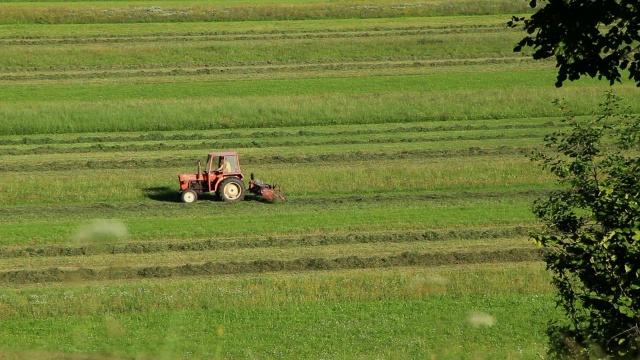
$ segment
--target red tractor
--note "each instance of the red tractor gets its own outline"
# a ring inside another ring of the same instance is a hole
[[[240,201],[244,199],[246,189],[243,180],[244,176],[241,170],[237,152],[214,152],[208,154],[208,161],[204,172],[202,172],[200,163],[198,163],[198,170],[197,174],[184,174],[178,175],[180,184],[180,189],[179,193],[181,201],[185,203],[192,203],[196,201],[199,194],[207,192],[217,194],[219,198],[226,202]],[[252,173],[248,191],[254,194],[261,196],[267,200],[271,200],[276,196],[285,201],[285,197],[280,194],[276,191],[276,187],[254,178]]]

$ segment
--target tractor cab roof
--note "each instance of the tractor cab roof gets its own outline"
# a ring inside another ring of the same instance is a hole
[[[229,151],[225,152],[214,152],[207,154],[211,157],[228,156],[237,156],[237,152],[233,151]]]

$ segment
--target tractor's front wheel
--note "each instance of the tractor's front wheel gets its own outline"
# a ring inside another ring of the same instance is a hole
[[[232,177],[224,180],[220,185],[218,190],[218,194],[223,201],[227,202],[240,201],[244,199],[245,191],[245,186],[242,180]]]
[[[196,201],[198,196],[197,195],[196,191],[190,189],[184,191],[180,194],[180,198],[183,203],[192,203]]]

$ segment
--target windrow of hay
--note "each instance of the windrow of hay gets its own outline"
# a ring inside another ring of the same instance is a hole
[[[506,30],[502,25],[468,25],[434,26],[426,25],[424,26],[411,26],[333,29],[301,29],[279,30],[268,29],[262,30],[249,30],[241,31],[215,30],[179,33],[164,32],[160,33],[134,33],[123,35],[92,35],[88,34],[80,35],[55,36],[35,35],[16,35],[0,36],[0,45],[40,45],[63,44],[111,44],[137,42],[208,41],[244,41],[267,40],[320,39],[370,37],[385,37],[403,35],[434,35],[497,32]]]
[[[445,252],[429,253],[407,252],[398,255],[365,257],[352,256],[332,259],[320,258],[307,258],[288,261],[284,260],[272,260],[268,259],[244,262],[189,264],[174,267],[162,265],[139,268],[126,266],[122,267],[110,267],[99,269],[81,268],[72,270],[56,268],[39,270],[23,270],[0,272],[0,283],[9,284],[23,284],[49,282],[70,282],[104,280],[118,280],[148,278],[164,278],[175,277],[276,272],[287,272],[350,269],[383,268],[406,266],[437,266],[457,264],[466,264],[539,261],[542,255],[542,249],[522,248],[514,248],[505,250],[468,252]]]
[[[406,124],[386,124],[370,125],[365,128],[347,126],[327,127],[283,128],[276,130],[260,129],[203,131],[195,132],[156,132],[104,134],[80,134],[75,136],[68,134],[53,136],[49,135],[39,136],[34,135],[26,136],[7,136],[0,139],[0,146],[21,145],[50,145],[73,144],[122,143],[165,141],[182,141],[244,139],[287,138],[299,138],[302,144],[306,138],[325,137],[348,137],[368,135],[382,135],[410,133],[421,133],[471,131],[528,129],[555,129],[564,125],[553,121],[554,119],[544,118],[546,119],[517,119],[482,121],[433,122]]]
[[[360,233],[340,235],[308,235],[300,237],[277,237],[238,239],[212,239],[196,241],[164,242],[110,243],[106,240],[95,244],[50,246],[36,247],[0,248],[0,258],[41,257],[72,256],[107,254],[148,253],[184,251],[203,251],[251,248],[270,248],[300,246],[311,246],[392,242],[409,242],[440,241],[456,239],[490,239],[508,237],[519,237],[526,236],[533,228],[518,226],[498,228],[447,230],[420,232]],[[126,230],[117,222],[114,230],[113,224],[104,222],[97,222],[82,228],[77,236],[87,238],[86,232],[98,233],[99,240],[104,238],[119,240],[126,235]],[[101,229],[109,225],[109,231],[105,234]]]
[[[272,164],[297,164],[330,162],[343,162],[354,161],[366,158],[373,161],[378,160],[406,159],[475,157],[509,155],[524,155],[532,152],[536,147],[519,147],[503,146],[498,148],[492,148],[470,147],[465,149],[421,150],[409,150],[374,152],[363,151],[307,155],[274,156],[246,155],[242,158],[243,163],[248,165],[259,164],[263,165]],[[186,164],[197,164],[198,161],[202,161],[202,156],[186,156],[179,159],[174,156],[167,158],[145,159],[99,160],[79,161],[75,160],[59,161],[46,161],[46,163],[37,163],[31,164],[43,170],[49,170],[62,171],[88,169],[124,169],[175,168],[182,167]],[[0,163],[0,171],[11,172],[20,172],[25,171],[25,163],[7,163]],[[48,154],[46,151],[39,154]]]
[[[436,137],[415,135],[400,138],[395,137],[376,139],[367,139],[329,138],[318,141],[286,141],[254,140],[236,141],[232,140],[226,141],[209,141],[185,143],[122,144],[97,144],[84,146],[64,147],[57,147],[49,145],[22,149],[14,149],[10,148],[0,149],[0,155],[50,154],[51,153],[62,154],[102,152],[119,152],[189,150],[227,148],[243,149],[247,148],[313,146],[342,145],[414,143],[437,142],[464,140],[474,141],[504,139],[541,139],[549,131],[535,131],[529,130],[529,134],[522,133],[508,134],[504,129],[501,133],[468,135],[463,138],[458,134],[444,135]]]
[[[413,59],[401,61],[367,60],[356,62],[352,61],[337,63],[333,62],[318,64],[297,64],[254,66],[247,67],[241,66],[227,66],[215,64],[209,64],[199,67],[194,67],[177,64],[171,68],[136,70],[100,70],[90,69],[82,71],[53,72],[49,71],[37,71],[0,73],[0,81],[49,81],[95,79],[112,79],[139,78],[149,82],[153,78],[162,78],[166,81],[172,77],[206,77],[211,80],[226,80],[231,75],[240,74],[249,78],[259,74],[279,74],[291,77],[293,73],[306,74],[310,73],[325,74],[319,76],[327,76],[328,72],[336,73],[352,70],[380,70],[397,71],[403,69],[413,69],[464,66],[474,66],[504,64],[520,64],[533,63],[533,60],[523,59],[519,57],[495,57],[495,58],[451,60]]]

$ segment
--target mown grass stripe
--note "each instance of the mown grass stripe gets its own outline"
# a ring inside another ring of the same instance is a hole
[[[531,186],[514,187],[507,189],[497,186],[480,189],[449,192],[445,190],[429,192],[417,192],[409,188],[398,191],[393,191],[381,189],[377,192],[357,193],[350,195],[327,194],[295,197],[290,197],[285,203],[271,204],[267,206],[287,207],[286,209],[274,208],[273,211],[294,211],[311,207],[323,207],[332,206],[345,207],[351,205],[373,205],[373,207],[388,206],[393,207],[397,204],[423,202],[424,208],[461,205],[472,201],[489,202],[499,199],[514,201],[526,200],[545,195],[554,189],[553,185],[535,187]],[[168,217],[184,217],[185,207],[190,206],[179,203],[176,189],[168,188],[147,189],[147,197],[155,201],[144,200],[135,202],[70,204],[22,205],[0,207],[0,223],[13,224],[28,222],[33,214],[42,213],[50,214],[57,222],[66,218],[78,220],[97,218],[152,218],[155,213],[161,213]],[[253,209],[262,209],[255,202],[261,203],[256,197],[248,195],[246,203],[239,204],[233,209],[222,203],[214,201],[215,197],[202,195],[201,199],[209,205],[193,205],[202,213],[208,206],[217,207],[219,211],[230,212],[237,211],[241,212]],[[222,234],[221,239],[227,239]]]
[[[103,102],[116,100],[153,99],[192,99],[207,98],[216,93],[216,98],[227,97],[278,96],[290,96],[316,95],[325,93],[340,94],[398,93],[398,89],[402,89],[402,93],[428,93],[445,90],[450,92],[473,89],[474,91],[522,88],[522,84],[512,82],[517,77],[527,77],[527,88],[549,87],[549,80],[554,78],[553,71],[524,71],[517,74],[509,72],[500,72],[465,74],[437,74],[406,76],[386,76],[354,79],[350,78],[319,78],[283,80],[268,80],[233,82],[213,82],[154,84],[139,84],[88,86],[44,86],[34,87],[30,86],[0,87],[3,103],[19,104],[37,99],[40,103],[67,101],[84,101],[88,98],[96,98]],[[584,87],[590,84],[581,83]]]
[[[205,130],[239,128],[372,124],[411,122],[557,117],[561,112],[550,103],[554,98],[563,97],[574,105],[576,115],[586,115],[593,112],[599,86],[590,87],[588,81],[577,87],[568,86],[561,89],[552,89],[547,85],[536,88],[534,83],[527,91],[521,91],[518,84],[509,81],[515,74],[500,73],[492,75],[486,74],[445,76],[441,74],[430,77],[398,77],[327,79],[309,79],[228,83],[224,88],[224,83],[184,84],[180,83],[158,86],[105,86],[62,88],[55,87],[33,88],[12,87],[6,99],[9,103],[0,106],[0,135],[20,135],[89,132],[100,132]],[[620,86],[617,92],[621,97],[631,93],[635,88]],[[275,95],[286,91],[316,93],[307,95]],[[630,112],[637,112],[640,105],[626,100]],[[243,87],[254,95],[234,97]],[[133,100],[102,99],[100,93],[106,98],[131,96]],[[149,99],[138,99],[146,87]],[[37,92],[42,92],[44,98],[34,103]],[[8,87],[0,87],[0,95],[8,92]],[[219,87],[218,92],[214,91],[203,98],[207,91]],[[407,92],[397,92],[402,86],[407,86]],[[83,101],[72,101],[75,96],[82,97]],[[483,78],[486,82],[472,90]],[[183,98],[197,93],[196,98]],[[192,86],[188,91],[184,89],[186,85]],[[260,96],[255,91],[265,91]],[[270,84],[272,88],[262,88]]]

